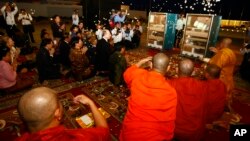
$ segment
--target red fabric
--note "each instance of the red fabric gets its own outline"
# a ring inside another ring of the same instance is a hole
[[[175,87],[177,94],[177,107],[176,112],[175,133],[175,138],[179,139],[181,141],[197,141],[201,139],[204,133],[205,127],[206,105],[205,101],[206,101],[207,92],[206,83],[202,81],[189,77],[183,77],[171,80],[172,85]]]
[[[140,69],[134,65],[127,69],[124,74],[124,79],[131,91],[131,95],[128,102],[128,109],[124,120],[123,125],[120,136],[120,141],[126,140],[130,141],[135,140],[151,140],[149,141],[158,140],[171,140],[173,136],[174,127],[174,123],[176,116],[176,107],[177,101],[176,92],[172,86],[168,83],[164,76],[156,72],[152,71],[147,71],[143,69]]]
[[[225,105],[226,99],[226,95],[227,93],[225,84],[220,80],[219,79],[215,79],[213,80],[209,80],[207,81],[208,91],[208,100],[207,119],[207,123],[211,123],[221,117],[223,113]]]
[[[21,137],[16,139],[16,141],[71,141],[69,140],[76,141],[83,141],[81,140],[88,141],[105,141],[110,140],[109,132],[107,128],[96,128],[78,129],[66,129],[66,128],[62,126],[58,126],[56,127],[50,128],[46,130],[41,131],[32,134],[26,133],[22,136]]]

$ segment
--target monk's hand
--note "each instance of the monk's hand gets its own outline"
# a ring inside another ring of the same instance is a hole
[[[146,58],[145,58],[139,61],[136,65],[138,67],[140,67],[147,62],[152,61],[152,57],[151,56]]]
[[[84,95],[79,95],[75,97],[74,100],[75,103],[80,103],[85,105],[89,105],[93,104],[93,101],[91,99]]]
[[[209,47],[209,50],[215,53],[219,52],[218,51],[218,49],[214,47]]]

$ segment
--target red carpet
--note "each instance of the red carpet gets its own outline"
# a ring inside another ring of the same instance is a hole
[[[61,101],[64,105],[65,113],[65,117],[63,123],[66,127],[71,128],[79,128],[80,126],[75,122],[75,117],[83,115],[89,112],[88,108],[81,107],[75,111],[69,111],[71,102],[70,102],[73,97],[79,94],[84,93],[95,101],[97,105],[101,107],[112,116],[107,119],[110,129],[110,131],[114,138],[118,138],[121,127],[121,123],[123,119],[124,115],[126,111],[127,105],[126,97],[128,96],[129,92],[126,88],[122,87],[115,87],[109,82],[107,78],[95,77],[87,80],[83,83],[77,83],[70,81],[58,81],[58,85],[54,82],[50,82],[49,86],[55,85],[53,88],[59,92],[59,96]],[[22,134],[25,130],[25,129],[17,114],[13,112],[19,97],[23,94],[19,93],[15,95],[11,95],[0,98],[0,119],[3,119],[7,121],[7,124],[5,128],[0,130],[0,136],[1,140],[14,140],[17,136],[17,132],[19,129]],[[249,95],[250,97],[250,92],[245,90],[239,89],[235,89],[235,95],[233,103],[233,109],[242,117],[240,122],[245,124],[250,123],[250,115],[249,108],[250,102]],[[207,130],[205,138],[206,141],[229,141],[229,134],[226,128],[218,126],[213,130]],[[156,51],[150,51],[145,53],[141,52],[135,54],[132,61],[136,61],[140,59],[149,55],[148,53],[156,54]],[[179,56],[172,56],[171,72],[174,72],[169,77],[175,76],[176,66],[175,64],[176,60],[181,59]],[[201,74],[198,69],[200,66],[196,66],[197,70],[195,76],[200,78]],[[224,123],[229,125],[230,118],[226,117]]]

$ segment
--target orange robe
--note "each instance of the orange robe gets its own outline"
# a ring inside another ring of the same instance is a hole
[[[205,129],[206,115],[206,104],[207,92],[206,83],[203,81],[198,80],[190,77],[182,77],[175,79],[171,80],[172,85],[173,85],[176,90],[177,94],[177,107],[176,112],[175,133],[175,138],[181,141],[199,141],[203,137]]]
[[[148,141],[171,140],[173,136],[174,130],[174,124],[176,116],[176,110],[177,98],[175,89],[169,84],[163,75],[154,71],[149,71],[141,69],[134,65],[129,68],[125,71],[124,76],[125,81],[130,89],[131,93],[128,103],[128,107],[126,115],[124,120],[123,125],[120,136],[120,141]]]
[[[236,57],[234,53],[231,49],[227,48],[224,48],[220,50],[216,53],[216,55],[211,58],[210,61],[211,64],[214,64],[218,66],[222,69],[221,72],[220,78],[224,84],[225,84],[227,88],[228,98],[231,99],[231,95],[232,91],[234,88],[233,74],[235,65],[236,65]]]
[[[224,110],[226,99],[226,95],[227,93],[225,84],[220,80],[218,79],[207,80],[208,93],[207,104],[208,104],[207,115],[207,123],[211,123],[216,120],[220,118],[222,115]]]
[[[16,139],[16,141],[83,141],[81,140],[88,141],[108,141],[110,140],[110,136],[108,128],[100,128],[102,127],[96,128],[78,129],[66,129],[66,128],[62,126],[58,126],[56,127],[55,127],[40,131],[32,134],[28,133],[23,134],[22,136]]]

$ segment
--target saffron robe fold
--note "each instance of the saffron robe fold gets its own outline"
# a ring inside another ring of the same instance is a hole
[[[207,104],[207,123],[211,123],[216,120],[220,118],[222,116],[226,102],[226,97],[227,93],[225,84],[220,80],[218,79],[207,80],[208,95],[207,102],[208,106]]]
[[[205,130],[206,114],[206,104],[207,92],[206,83],[203,81],[198,80],[190,77],[182,77],[175,79],[171,80],[172,85],[173,85],[176,90],[177,94],[177,107],[176,112],[175,133],[175,138],[176,138],[181,141],[198,141],[202,139]]]
[[[141,69],[134,65],[127,69],[124,74],[124,78],[127,85],[130,89],[131,93],[128,103],[128,109],[125,117],[123,122],[123,126],[121,131],[120,138],[121,141],[144,141],[151,140],[149,141],[160,140],[171,140],[173,136],[174,128],[174,123],[176,116],[176,107],[177,101],[176,92],[174,88],[169,84],[164,76],[157,72],[153,71],[149,71]]]
[[[227,88],[228,98],[231,99],[232,89],[233,91],[234,85],[233,76],[234,68],[236,64],[236,57],[234,53],[231,49],[227,48],[224,48],[220,50],[216,53],[216,55],[211,58],[210,61],[211,64],[214,64],[218,66],[222,69],[221,72],[220,78],[222,82],[226,85]]]
[[[66,129],[66,128],[62,126],[58,126],[56,127],[50,128],[45,130],[30,134],[31,133],[26,133],[21,136],[21,137],[16,139],[16,141],[72,141],[83,141],[81,140],[88,141],[108,141],[110,140],[110,136],[108,128],[102,128],[100,127],[96,128],[78,129]]]

